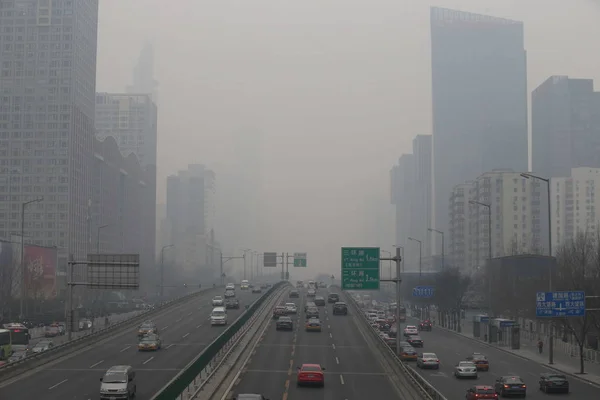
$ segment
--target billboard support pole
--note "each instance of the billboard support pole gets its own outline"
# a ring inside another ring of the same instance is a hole
[[[68,262],[67,269],[67,283],[68,287],[67,302],[67,321],[66,325],[67,331],[67,338],[70,342],[72,338],[73,324],[73,289],[74,285],[73,272],[74,262],[72,253]]]

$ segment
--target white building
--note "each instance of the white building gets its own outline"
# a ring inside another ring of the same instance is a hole
[[[454,187],[450,196],[449,209],[449,225],[448,240],[445,250],[448,254],[446,261],[448,265],[464,269],[472,264],[470,248],[470,223],[469,218],[470,208],[469,201],[470,191],[473,186],[473,182],[457,185]]]
[[[551,182],[552,222],[552,244],[554,252],[566,241],[571,239],[579,232],[587,232],[595,235],[600,217],[595,212],[596,208],[600,209],[600,168],[593,168],[581,167],[571,169],[571,177],[552,178]]]

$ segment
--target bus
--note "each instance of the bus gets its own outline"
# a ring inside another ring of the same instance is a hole
[[[9,330],[11,334],[12,352],[25,351],[29,351],[29,344],[31,337],[28,328],[22,324],[18,323],[10,323],[4,325],[4,329]]]
[[[6,329],[0,329],[0,360],[7,360],[12,355],[11,336],[11,332]]]

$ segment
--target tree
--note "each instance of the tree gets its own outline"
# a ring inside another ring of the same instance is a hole
[[[459,268],[453,267],[448,267],[436,274],[434,302],[443,315],[452,315],[454,323],[459,319],[462,301],[464,296],[471,284],[471,277],[460,272]]]
[[[580,232],[558,249],[556,254],[558,266],[558,281],[553,289],[567,291],[581,290],[585,292],[586,296],[599,295],[600,269],[600,235],[587,232]],[[561,320],[562,326],[566,331],[572,334],[577,343],[579,349],[580,369],[581,374],[585,373],[584,356],[584,349],[586,342],[586,337],[593,323],[593,318],[587,313],[582,317],[568,317]]]

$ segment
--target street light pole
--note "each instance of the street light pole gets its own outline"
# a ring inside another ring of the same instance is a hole
[[[242,249],[243,251],[243,269],[244,267],[243,274],[243,279],[246,280],[247,280],[247,270],[246,257],[246,253],[251,251],[251,249],[249,249],[245,248],[247,249]]]
[[[96,245],[97,250],[97,254],[100,254],[100,233],[101,229],[105,228],[106,227],[110,226],[110,224],[106,224],[97,227],[97,247]]]
[[[161,252],[161,261],[160,266],[161,264],[160,273],[160,294],[161,302],[164,301],[164,251],[168,248],[174,247],[176,245],[171,244],[170,245],[166,245],[162,247]]]
[[[428,228],[428,231],[431,232],[437,233],[441,235],[442,243],[441,241],[442,249],[442,254],[441,252],[442,259],[442,263],[441,267],[443,271],[444,270],[445,264],[445,255],[444,236],[444,232],[436,229],[430,228]]]
[[[21,287],[20,310],[20,316],[21,322],[24,318],[24,300],[27,294],[26,281],[26,268],[24,256],[24,240],[25,242],[24,234],[25,214],[26,206],[30,204],[43,201],[44,197],[40,197],[26,202],[21,203]]]
[[[492,213],[491,204],[484,203],[477,201],[473,200],[469,200],[469,204],[476,205],[486,208],[488,211],[488,269],[488,306],[489,310],[488,335],[488,340],[491,344],[491,317],[493,312],[492,307],[492,228],[491,230],[492,222]]]
[[[422,275],[422,241],[414,238],[409,237],[408,240],[414,241],[419,243],[419,280],[421,279]]]

